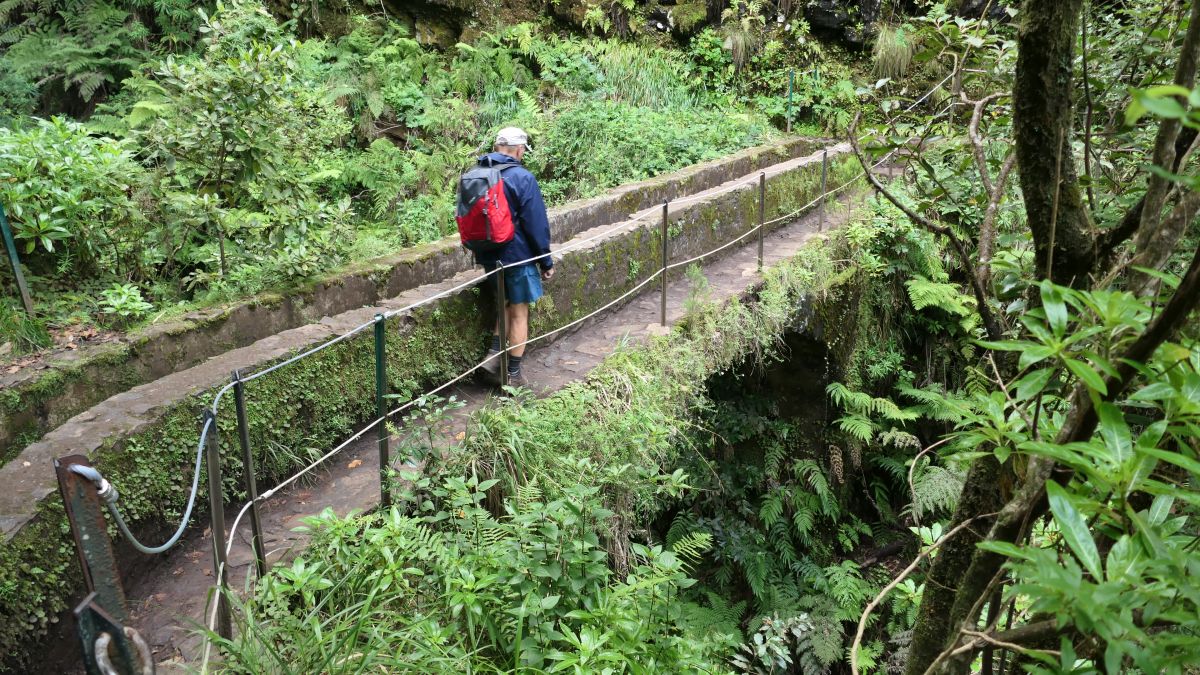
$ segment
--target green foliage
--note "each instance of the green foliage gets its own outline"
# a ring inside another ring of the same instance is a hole
[[[536,147],[536,154],[531,156],[530,164],[542,179],[544,191],[548,198],[558,201],[595,195],[619,183],[642,179],[687,165],[721,156],[735,149],[760,143],[769,137],[768,127],[750,116],[688,109],[662,111],[650,108],[636,108],[611,101],[597,101],[572,106],[559,112]]]
[[[877,78],[900,79],[908,70],[917,46],[914,41],[911,27],[902,25],[898,26],[883,24],[878,29],[872,54],[873,62],[873,73]]]
[[[25,256],[24,260],[36,273],[68,275],[85,278],[98,274],[101,269],[115,270],[123,275],[138,276],[145,263],[141,253],[149,227],[133,193],[144,170],[135,162],[130,145],[113,139],[91,136],[81,124],[53,117],[24,130],[12,130],[0,127],[0,200],[4,203],[16,239]]]
[[[1196,665],[1198,646],[1192,626],[1197,606],[1191,592],[1192,536],[1187,534],[1197,503],[1196,480],[1200,470],[1194,451],[1200,366],[1195,345],[1189,338],[1163,344],[1145,364],[1137,364],[1138,380],[1128,395],[1111,404],[1098,398],[1107,393],[1103,377],[1116,371],[1111,358],[1140,336],[1153,311],[1148,300],[1122,291],[1080,291],[1041,283],[1041,306],[1021,318],[1027,337],[991,346],[1017,355],[1020,371],[1011,388],[978,398],[954,440],[962,448],[992,447],[998,460],[1048,458],[1074,470],[1075,478],[1065,484],[1046,484],[1053,526],[1024,545],[988,542],[984,546],[1011,559],[1008,566],[1016,581],[1011,593],[1030,599],[1032,612],[1055,616],[1061,623],[1102,639],[1106,647],[1102,657],[1109,671],[1133,664],[1145,673]],[[1062,423],[1067,396],[1074,386],[1098,402],[1099,432],[1082,441],[1066,444],[1051,442]],[[1059,660],[1035,653],[1047,666],[1060,667]]]
[[[34,352],[52,345],[52,340],[43,321],[36,317],[30,317],[23,310],[6,301],[0,303],[0,343],[9,345],[13,353],[17,355]]]
[[[35,0],[6,0],[0,3],[0,44],[7,47],[4,70],[13,78],[44,88],[53,85],[85,106],[93,103],[158,52],[191,42],[196,25],[193,3],[178,0],[74,0],[58,3],[39,2]]]
[[[308,554],[260,581],[256,595],[242,608],[238,637],[230,642],[218,640],[225,654],[224,668],[231,672],[356,672],[379,665],[411,672],[497,672],[515,669],[588,671],[598,667],[621,673],[628,665],[673,672],[712,668],[698,644],[678,632],[679,606],[667,600],[694,582],[687,577],[684,560],[704,551],[703,537],[692,537],[686,552],[636,545],[635,562],[624,580],[612,576],[601,542],[602,523],[613,514],[601,506],[597,488],[569,487],[561,499],[544,501],[530,488],[504,503],[504,515],[496,518],[482,506],[496,480],[450,479],[439,485],[418,479],[412,495],[413,516],[394,508],[389,514],[367,518],[338,518],[329,511],[305,521],[315,536]]]
[[[105,312],[116,317],[123,321],[127,321],[141,318],[153,309],[153,305],[145,301],[140,290],[134,284],[116,284],[101,292],[103,299],[101,305]]]

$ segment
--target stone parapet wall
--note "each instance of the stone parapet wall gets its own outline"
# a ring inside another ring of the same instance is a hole
[[[0,466],[15,457],[26,445],[97,403],[133,387],[197,365],[214,356],[248,345],[267,337],[363,306],[370,306],[414,288],[446,279],[472,267],[472,259],[461,247],[455,235],[393,255],[353,265],[286,292],[261,294],[238,302],[194,312],[137,331],[116,342],[77,350],[51,358],[46,369],[26,369],[13,374],[0,374]],[[640,182],[624,185],[595,198],[577,201],[552,209],[549,217],[555,241],[566,241],[584,230],[620,221],[629,214],[667,199],[711,188],[727,180],[813,151],[820,141],[794,137]]]

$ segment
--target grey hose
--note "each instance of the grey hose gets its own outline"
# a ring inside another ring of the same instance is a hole
[[[177,530],[164,544],[154,547],[147,546],[138,541],[129,529],[117,506],[118,494],[116,490],[95,468],[81,465],[71,465],[70,470],[94,483],[123,536],[140,552],[153,555],[165,552],[178,542],[186,528],[194,508],[199,486],[201,464],[207,435],[214,418],[210,416],[206,421],[201,433],[194,465],[193,479],[187,507]]]

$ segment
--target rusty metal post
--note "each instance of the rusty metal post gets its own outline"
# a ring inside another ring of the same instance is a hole
[[[764,262],[765,215],[765,172],[760,172],[759,189],[758,219],[759,223],[758,230],[758,241],[757,262],[758,272],[762,273]]]
[[[208,484],[210,507],[210,527],[213,540],[214,558],[214,572],[218,577],[218,597],[214,598],[218,605],[218,634],[227,639],[232,637],[231,622],[228,600],[224,597],[228,592],[227,577],[222,570],[227,570],[226,549],[226,539],[220,454],[216,415],[210,410],[205,410],[205,423],[211,422],[206,441],[206,463],[208,471]]]
[[[54,460],[53,465],[57,477],[65,511],[74,537],[85,589],[95,594],[97,603],[119,622],[125,622],[128,617],[125,594],[121,585],[115,557],[103,514],[103,508],[95,483],[69,470],[72,465],[91,466],[87,459],[80,455],[72,455]]]
[[[258,574],[260,578],[266,574],[266,567],[263,536],[260,518],[254,459],[251,450],[245,396],[245,387],[238,370],[234,370],[232,374],[234,389],[236,416],[242,453],[243,473],[244,484],[250,503],[249,512],[252,538],[251,542],[255,555]]]
[[[137,632],[116,619],[99,604],[97,594],[93,591],[73,610],[85,669],[88,675],[108,675],[115,672],[124,675],[141,675],[155,672],[154,658],[147,644]]]
[[[377,418],[379,421],[376,428],[380,478],[380,507],[385,510],[390,509],[391,503],[391,496],[388,483],[389,477],[390,457],[389,438],[386,424],[384,420],[386,413],[386,397],[388,390],[386,367],[386,320],[384,314],[376,314],[374,318],[374,331],[375,391]]]
[[[794,69],[790,69],[788,74],[787,107],[786,132],[790,134],[792,130],[793,106],[793,94],[795,73]]]
[[[498,262],[496,271],[497,283],[497,317],[501,347],[500,355],[499,382],[501,387],[509,385],[508,373],[509,349],[508,331],[506,285],[506,271],[502,262]]]
[[[820,210],[818,232],[822,232],[825,223],[826,213],[827,187],[828,155],[827,150],[823,150],[822,155],[821,182],[821,193]]]
[[[662,216],[660,237],[661,241],[661,292],[660,325],[665,327],[667,324],[667,309],[668,245],[668,222],[669,200],[664,200],[662,208]]]

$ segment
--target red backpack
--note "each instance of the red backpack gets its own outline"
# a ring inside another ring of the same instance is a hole
[[[461,176],[458,188],[456,218],[461,240],[465,247],[474,252],[484,252],[498,250],[514,238],[514,227],[512,213],[504,189],[502,174],[504,170],[519,165],[508,163],[487,165],[479,165],[469,170]]]

